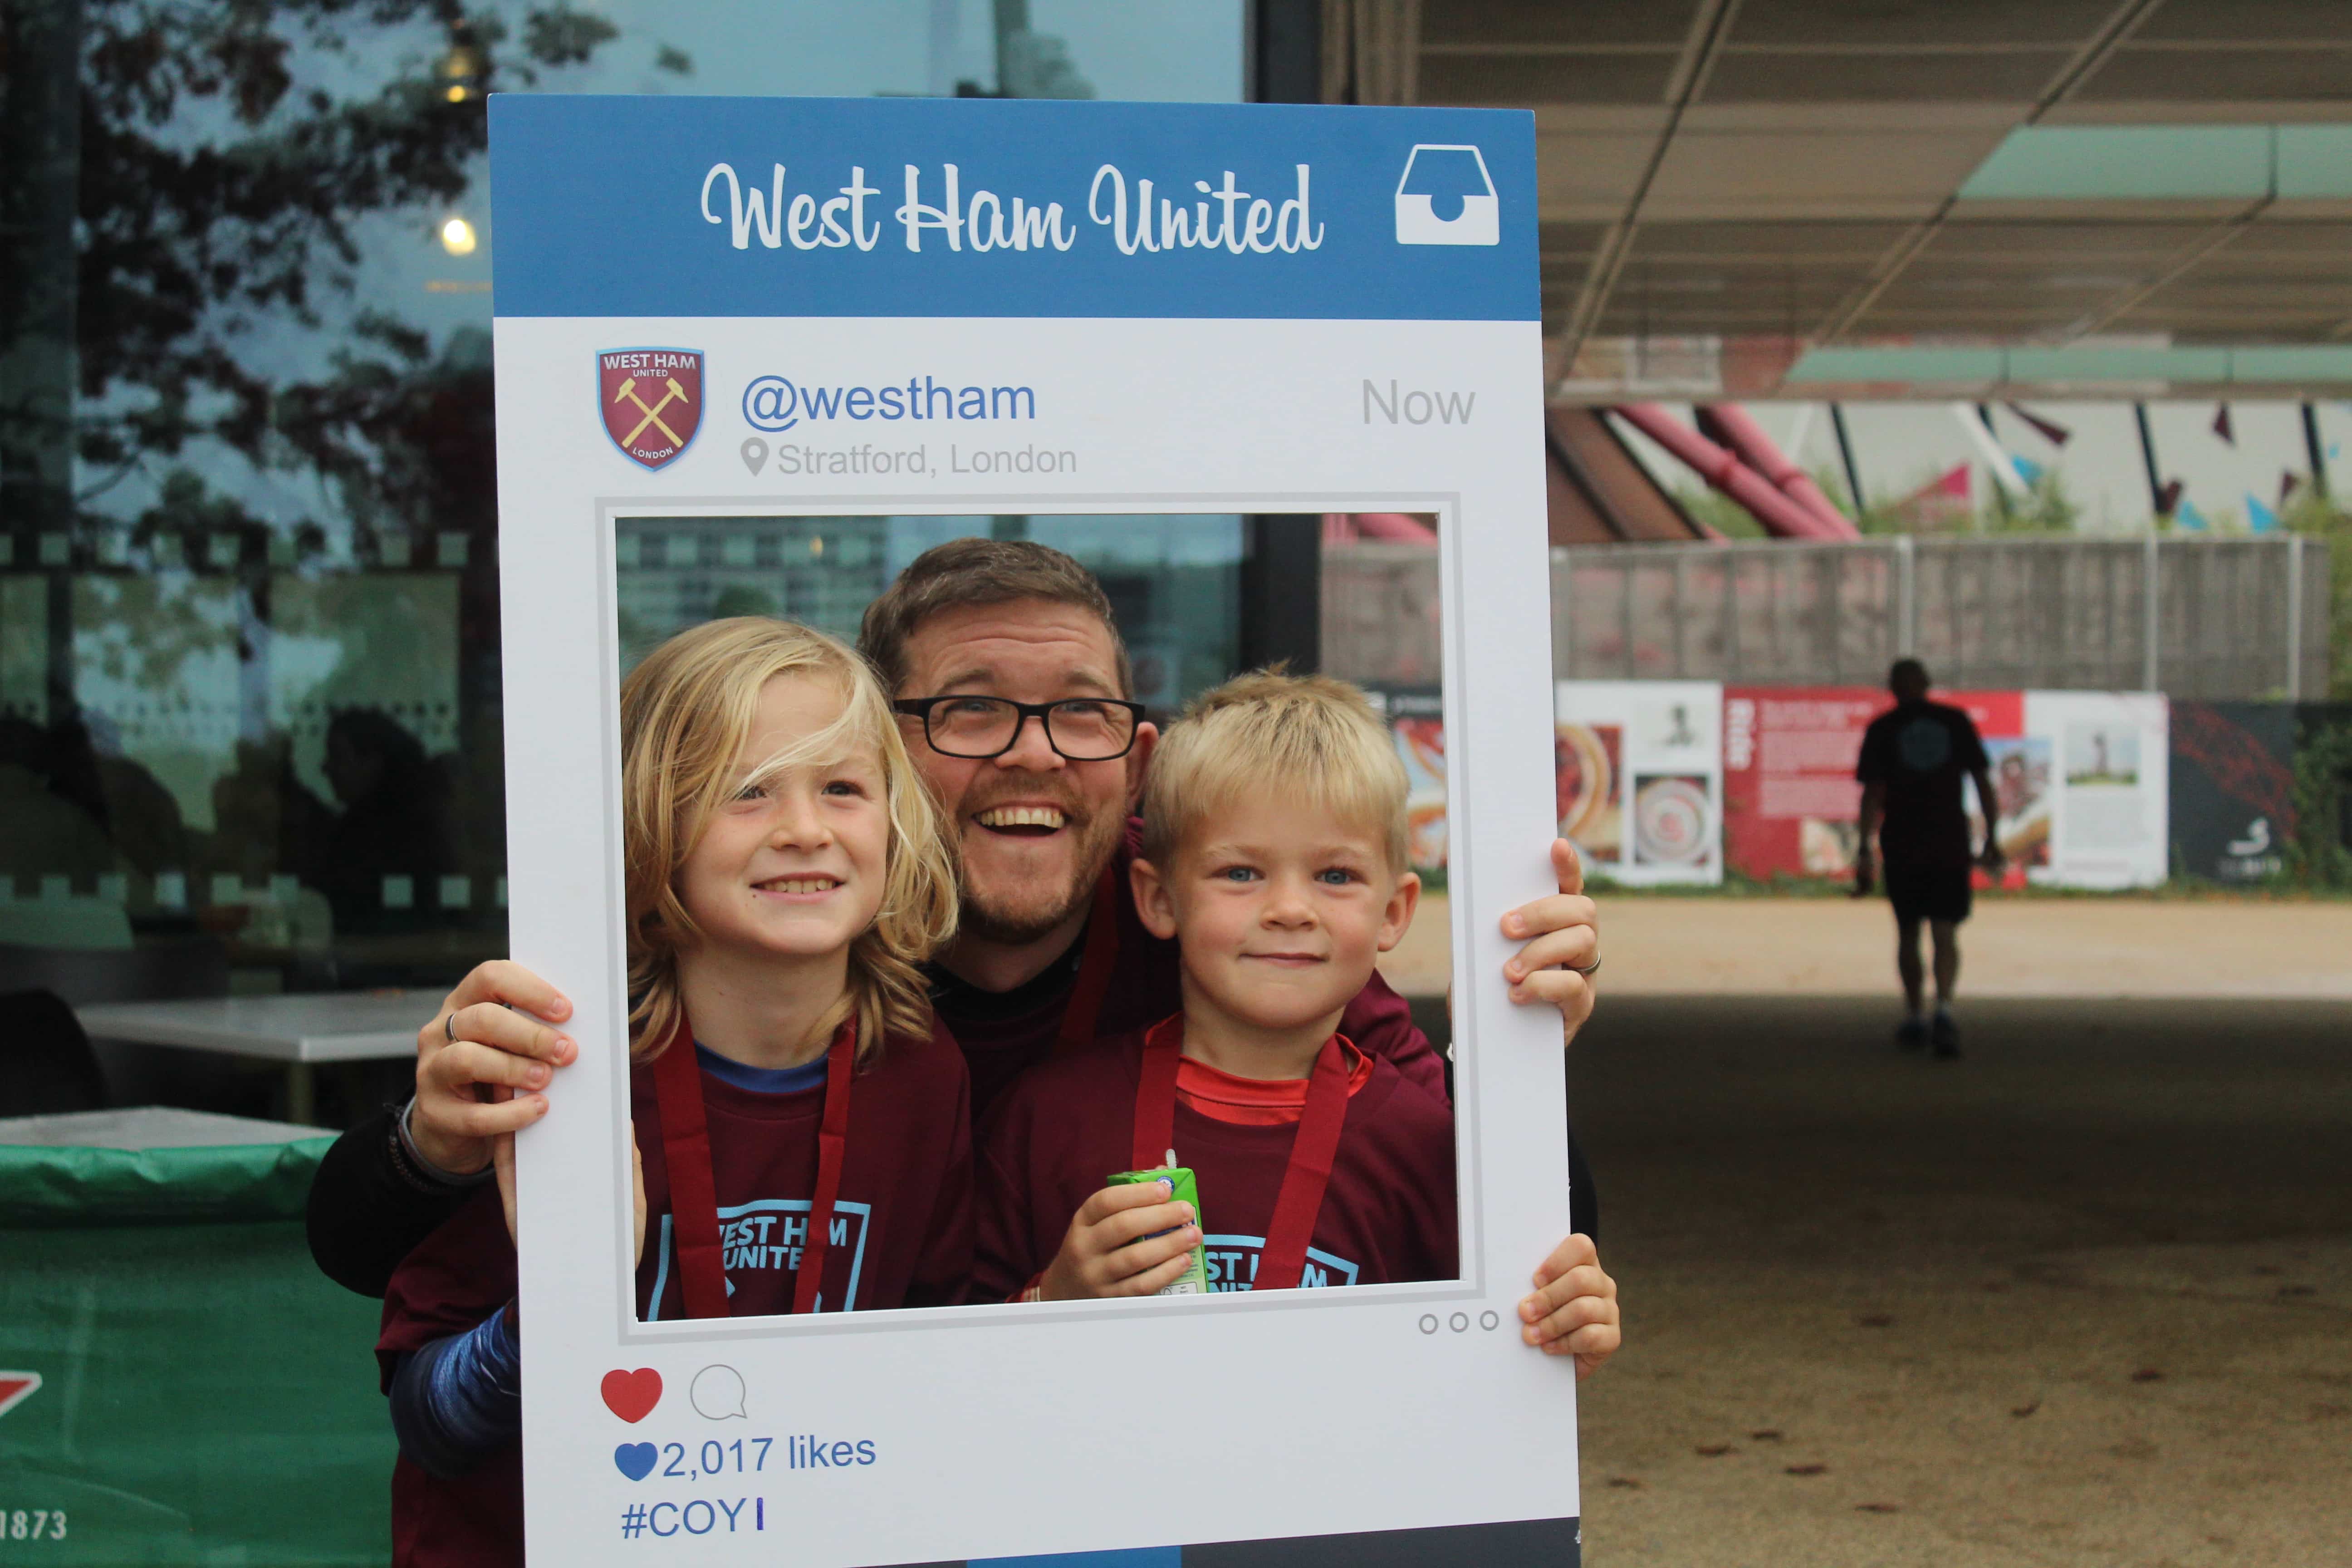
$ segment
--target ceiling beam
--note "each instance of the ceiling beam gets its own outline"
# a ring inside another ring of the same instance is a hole
[[[1663,95],[1669,110],[1621,216],[1609,226],[1601,237],[1562,335],[1558,363],[1562,375],[1568,374],[1581,343],[1601,320],[1639,227],[1642,208],[1675,136],[1685,112],[1702,92],[1742,0],[1700,0]]]
[[[1813,335],[1815,342],[1832,343],[1847,333],[1928,247],[1958,203],[1957,192],[1944,197],[1934,211],[1895,243],[1874,266],[1872,272],[1826,315]],[[2054,75],[2020,123],[2030,126],[2071,98],[2099,70],[2162,4],[2164,0],[2124,0]]]
[[[1418,97],[1418,63],[1421,51],[1422,0],[1324,0],[1322,42],[1324,101],[1364,104],[1411,105]]]
[[[2099,332],[2240,237],[2273,205],[2275,196],[2266,196],[2250,205],[2246,211],[2206,232],[2186,246],[2149,277],[2132,284],[2070,325],[2060,336],[2069,342],[2088,334]]]

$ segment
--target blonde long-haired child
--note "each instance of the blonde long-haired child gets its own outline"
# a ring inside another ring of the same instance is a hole
[[[872,674],[851,649],[793,623],[745,616],[696,626],[656,647],[624,681],[621,707],[633,1130],[640,1164],[635,1308],[644,1321],[941,1305],[961,1297],[972,1256],[968,1090],[961,1053],[933,1020],[918,965],[952,935],[957,907],[952,868],[931,806]],[[403,1454],[394,1477],[394,1562],[403,1565],[513,1562],[522,1555],[511,1209],[488,1187],[404,1262],[388,1291],[379,1353]]]
[[[772,837],[788,781],[802,775],[845,804],[827,812],[845,826],[845,841],[862,847],[885,830],[888,838],[881,877],[854,889],[848,906],[781,904],[768,913],[765,952],[799,958],[814,938],[833,1000],[811,1022],[809,1038],[829,1038],[835,1025],[854,1016],[861,1061],[879,1049],[887,1034],[928,1033],[932,1018],[919,964],[954,934],[957,903],[952,869],[931,802],[908,756],[887,700],[857,655],[832,638],[793,623],[743,616],[707,624],[662,643],[623,684],[625,847],[633,1059],[649,1061],[666,1048],[686,1007],[680,970],[701,971],[706,991],[714,962],[728,963],[703,940],[705,920],[740,935],[742,900],[711,884],[735,868],[699,864],[746,837]],[[718,902],[698,911],[688,902],[698,892]],[[832,941],[845,921],[856,930],[845,943]]]

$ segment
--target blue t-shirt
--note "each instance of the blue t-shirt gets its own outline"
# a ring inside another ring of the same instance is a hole
[[[710,1051],[698,1041],[695,1047],[701,1070],[733,1086],[754,1093],[790,1094],[824,1087],[827,1074],[827,1060],[824,1055],[803,1066],[785,1068],[762,1068],[741,1063]]]

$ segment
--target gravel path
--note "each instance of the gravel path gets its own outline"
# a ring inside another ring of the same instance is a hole
[[[1584,1560],[1594,1568],[1767,1564],[2177,1565],[2352,1563],[2352,1006],[2331,1003],[1982,1001],[1962,1007],[1968,1058],[1944,1065],[1893,1050],[1887,1001],[1812,997],[1674,998],[1619,994],[1576,1046],[1574,1119],[1599,1175],[1605,1258],[1624,1293],[1629,1347],[1583,1392]],[[1688,904],[1657,899],[1625,926]],[[2062,916],[2079,905],[2013,906]]]
[[[2114,898],[1979,898],[1976,915],[1962,929],[1963,996],[2201,996],[2352,998],[2352,902]],[[1895,995],[1893,921],[1882,900],[1665,897],[1616,892],[1601,900],[1605,962],[1604,995]],[[1442,994],[1448,968],[1447,901],[1440,895],[1424,899],[1406,940],[1381,964],[1391,983],[1408,994]]]

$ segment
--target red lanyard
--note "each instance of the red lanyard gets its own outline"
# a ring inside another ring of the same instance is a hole
[[[682,1016],[668,1046],[654,1062],[653,1083],[659,1115],[681,1287],[688,1318],[731,1317],[721,1248],[714,1176],[700,1070],[688,1021]],[[827,1075],[820,1129],[816,1181],[806,1235],[795,1277],[793,1313],[816,1311],[845,1157],[851,1078],[856,1030],[852,1019],[840,1026],[827,1051]]]
[[[1253,1289],[1297,1289],[1334,1162],[1347,1110],[1350,1070],[1337,1036],[1322,1046],[1310,1076],[1304,1109],[1265,1238]],[[1130,1168],[1140,1171],[1159,1168],[1172,1147],[1178,1068],[1181,1055],[1182,1022],[1180,1015],[1155,1026],[1146,1036],[1137,1099]]]
[[[1106,868],[1097,885],[1078,973],[1056,1037],[1055,1054],[1062,1055],[1094,1044],[1100,1010],[1111,982],[1118,948],[1117,900],[1119,889],[1114,866]]]

